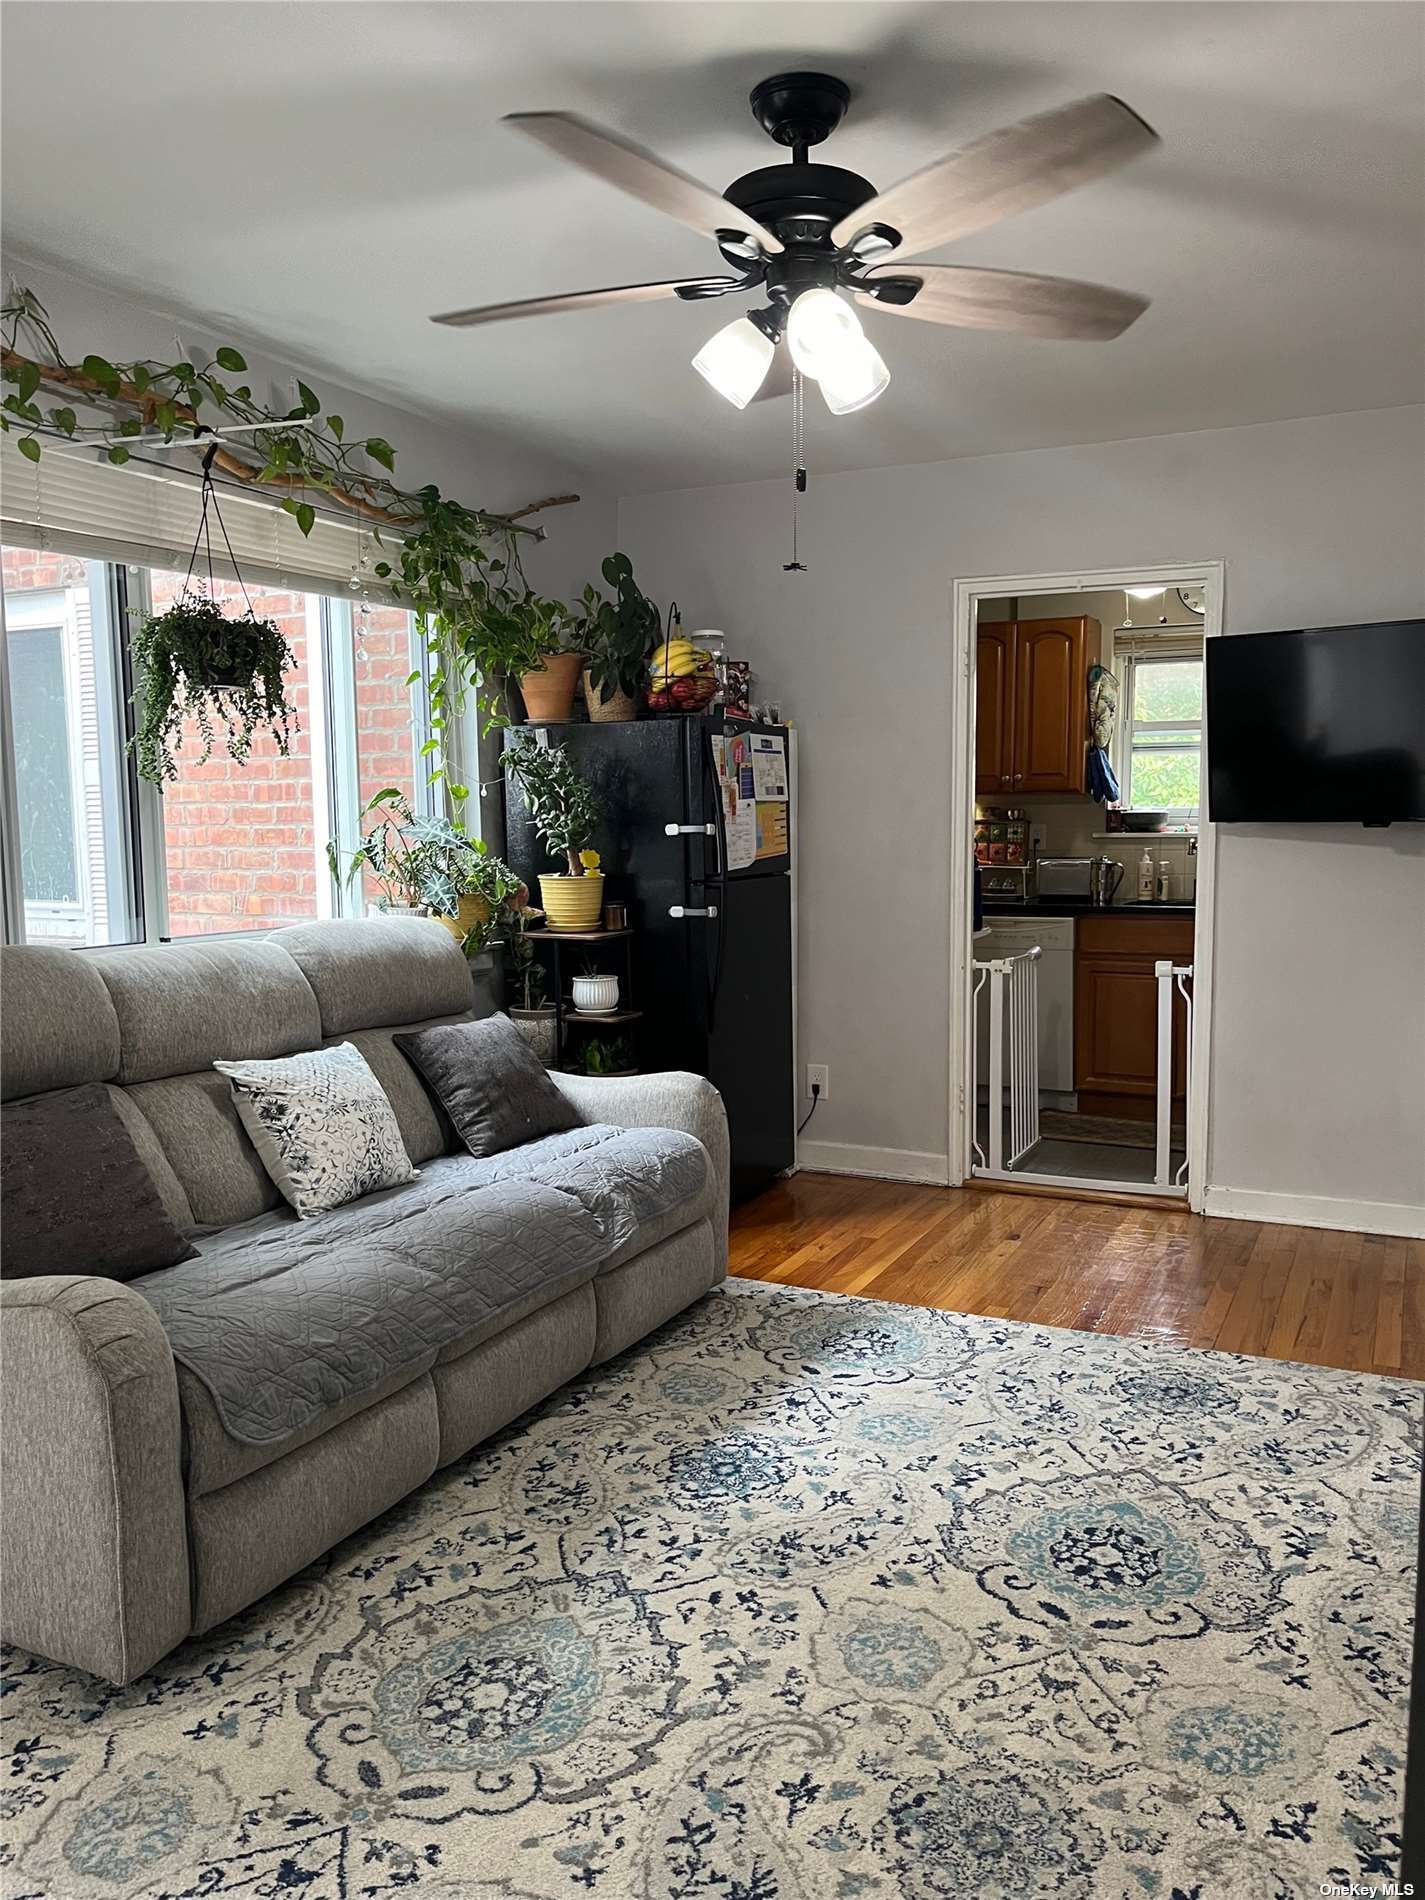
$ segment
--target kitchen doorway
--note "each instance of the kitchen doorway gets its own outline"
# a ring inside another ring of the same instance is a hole
[[[1176,1199],[1200,1208],[1206,1150],[1214,836],[1202,816],[1205,746],[1202,686],[1204,640],[1221,633],[1223,567],[1217,562],[1072,574],[998,577],[955,584],[955,674],[951,908],[951,1179],[976,1177]]]

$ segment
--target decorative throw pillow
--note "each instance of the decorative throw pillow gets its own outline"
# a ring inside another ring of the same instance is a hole
[[[393,1041],[413,1063],[446,1110],[461,1140],[473,1156],[490,1156],[544,1135],[579,1125],[580,1118],[569,1099],[555,1085],[523,1036],[505,1015],[493,1015],[480,1021],[438,1026],[417,1032],[394,1035]]]
[[[92,1275],[123,1282],[193,1257],[196,1251],[172,1220],[104,1085],[92,1084],[8,1103],[0,1111],[0,1275],[9,1280],[46,1275]]]
[[[216,1062],[212,1066],[230,1080],[238,1113],[270,1177],[301,1218],[324,1212],[372,1192],[416,1179],[393,1109],[370,1066],[354,1045],[344,1043],[280,1059]]]

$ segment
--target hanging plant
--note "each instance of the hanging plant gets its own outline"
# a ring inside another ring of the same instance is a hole
[[[397,450],[384,437],[348,434],[342,415],[327,411],[308,384],[297,382],[295,407],[275,409],[252,388],[243,354],[226,344],[207,362],[113,361],[92,352],[76,362],[65,357],[40,299],[19,288],[0,307],[0,376],[9,387],[0,401],[0,432],[15,432],[18,452],[38,463],[44,438],[94,443],[117,465],[142,456],[151,440],[212,442],[214,420],[238,432],[213,450],[216,468],[225,479],[275,492],[303,535],[313,532],[320,503],[367,522],[388,553],[372,570],[397,600],[430,623],[432,664],[426,686],[434,731],[431,783],[443,779],[442,736],[472,688],[491,726],[509,721],[502,693],[507,676],[538,667],[546,615],[520,570],[519,549],[524,537],[545,538],[526,518],[537,511],[578,502],[575,494],[544,497],[508,514],[472,508],[443,495],[433,483],[408,488],[395,480]],[[447,788],[458,805],[469,793],[452,780]],[[103,421],[86,420],[79,408],[107,412]],[[42,406],[41,396],[52,390],[63,400]]]
[[[287,756],[295,713],[285,698],[285,675],[294,664],[290,648],[275,622],[255,616],[224,525],[210,471],[216,449],[210,447],[203,461],[200,519],[182,591],[174,605],[147,620],[133,641],[132,655],[141,680],[132,698],[137,727],[132,742],[140,775],[156,785],[178,778],[174,755],[181,747],[185,720],[195,721],[203,742],[200,766],[213,754],[217,726],[223,727],[227,752],[237,764],[245,764],[258,726],[268,726],[282,756]],[[216,520],[247,609],[241,617],[228,618],[216,600],[210,520]],[[206,557],[207,581],[193,579],[201,548]]]
[[[132,744],[140,776],[157,785],[178,778],[175,754],[180,750],[185,720],[195,721],[204,746],[197,764],[211,757],[221,727],[227,752],[239,764],[246,763],[257,728],[267,726],[284,756],[288,753],[293,713],[285,698],[284,676],[293,663],[289,646],[275,623],[249,614],[232,620],[203,592],[189,589],[171,608],[146,620],[133,640],[132,653],[143,682],[135,696],[136,729]]]

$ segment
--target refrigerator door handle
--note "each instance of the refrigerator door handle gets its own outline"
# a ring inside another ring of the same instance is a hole
[[[704,907],[687,907],[680,905],[673,905],[668,908],[668,916],[677,919],[701,918],[716,919],[720,913],[716,905]]]
[[[667,823],[664,827],[665,836],[674,837],[684,834],[703,835],[717,837],[717,827],[714,823],[700,824],[683,824]]]

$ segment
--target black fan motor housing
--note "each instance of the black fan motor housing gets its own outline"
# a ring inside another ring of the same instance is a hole
[[[876,195],[874,186],[861,176],[838,167],[814,163],[795,163],[770,166],[748,173],[729,186],[724,194],[728,200],[770,229],[783,241],[814,240],[826,236],[836,223]]]

